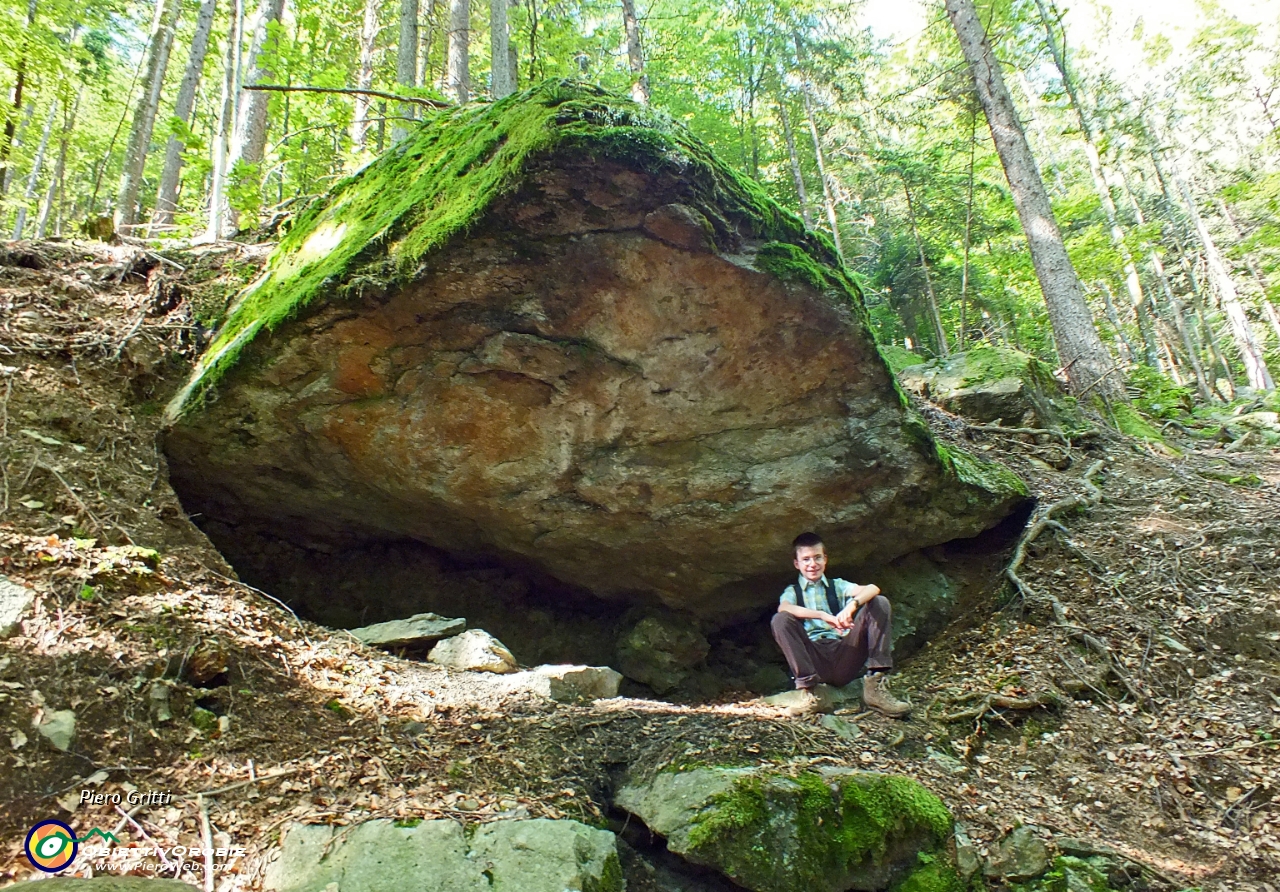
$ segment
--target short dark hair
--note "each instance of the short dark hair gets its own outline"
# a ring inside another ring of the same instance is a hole
[[[819,535],[811,531],[806,531],[795,538],[792,543],[793,555],[800,547],[809,547],[824,546],[824,542]]]

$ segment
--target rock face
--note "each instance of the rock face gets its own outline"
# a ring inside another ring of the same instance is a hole
[[[935,361],[903,369],[898,376],[904,387],[932,400],[948,410],[981,423],[999,423],[1006,426],[1076,428],[1085,426],[1074,406],[1048,366],[1030,355],[1006,347],[980,346],[951,356],[944,361]]]
[[[620,892],[624,887],[614,834],[572,821],[531,820],[484,823],[468,834],[461,823],[449,820],[424,821],[413,826],[400,826],[386,819],[359,823],[354,829],[295,824],[285,832],[278,857],[267,869],[263,887],[270,892],[321,892],[331,886],[344,892],[402,892],[419,888],[442,892]]]
[[[413,539],[455,555],[523,567],[606,599],[663,604],[701,616],[740,615],[774,601],[789,567],[789,541],[801,530],[819,528],[847,566],[891,558],[989,528],[1025,498],[1020,481],[996,466],[941,455],[925,426],[910,413],[874,343],[859,294],[827,244],[672,124],[624,100],[581,86],[551,83],[495,104],[452,110],[333,191],[326,205],[303,216],[274,254],[263,276],[239,300],[187,387],[169,406],[166,445],[173,483],[188,508],[236,535],[256,530],[333,549],[355,542]]]
[[[637,816],[653,831],[666,837],[668,848],[691,862],[712,867],[746,888],[760,892],[837,892],[886,889],[911,875],[919,862],[932,872],[942,871],[954,879],[954,868],[942,848],[951,832],[952,818],[940,801],[916,782],[902,777],[839,769],[790,775],[753,768],[707,767],[684,771],[664,771],[646,780],[625,783],[613,803]],[[922,888],[953,888],[942,884]]]

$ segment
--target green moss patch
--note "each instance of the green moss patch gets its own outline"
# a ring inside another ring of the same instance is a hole
[[[176,420],[234,365],[244,348],[258,336],[322,302],[328,304],[397,288],[414,279],[429,255],[472,227],[498,199],[517,190],[533,163],[556,154],[576,152],[595,161],[613,161],[647,173],[671,171],[683,188],[682,200],[701,211],[719,235],[730,233],[771,242],[761,253],[761,269],[843,295],[864,315],[856,286],[842,268],[829,241],[805,231],[802,221],[772,200],[756,182],[737,174],[682,128],[661,114],[593,86],[561,81],[548,81],[492,104],[474,104],[433,113],[420,129],[361,171],[335,186],[330,195],[303,214],[274,252],[261,276],[240,295],[192,378],[169,406],[169,420]]]
[[[937,443],[937,452],[939,459],[948,470],[964,483],[1001,495],[1014,495],[1027,496],[1029,492],[1025,483],[1013,472],[999,463],[979,458],[964,450],[957,447],[947,447]]]
[[[697,861],[716,865],[722,872],[750,888],[795,892],[836,888],[852,873],[884,878],[902,873],[895,859],[914,858],[918,852],[937,852],[952,832],[952,817],[941,801],[913,779],[891,775],[855,774],[828,779],[812,771],[793,776],[756,775],[737,781],[729,792],[719,795],[694,819],[688,837],[687,854]],[[945,873],[940,866],[933,871],[940,877]]]

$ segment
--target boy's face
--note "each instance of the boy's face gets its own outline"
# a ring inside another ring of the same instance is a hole
[[[798,547],[795,552],[794,564],[804,578],[812,583],[821,579],[825,571],[827,560],[824,545]]]

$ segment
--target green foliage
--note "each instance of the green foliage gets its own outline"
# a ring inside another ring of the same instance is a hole
[[[1135,389],[1141,394],[1134,399],[1134,405],[1151,418],[1172,419],[1184,415],[1193,409],[1194,388],[1190,386],[1179,386],[1166,376],[1147,366],[1136,366],[1129,372],[1128,383],[1131,389]]]

